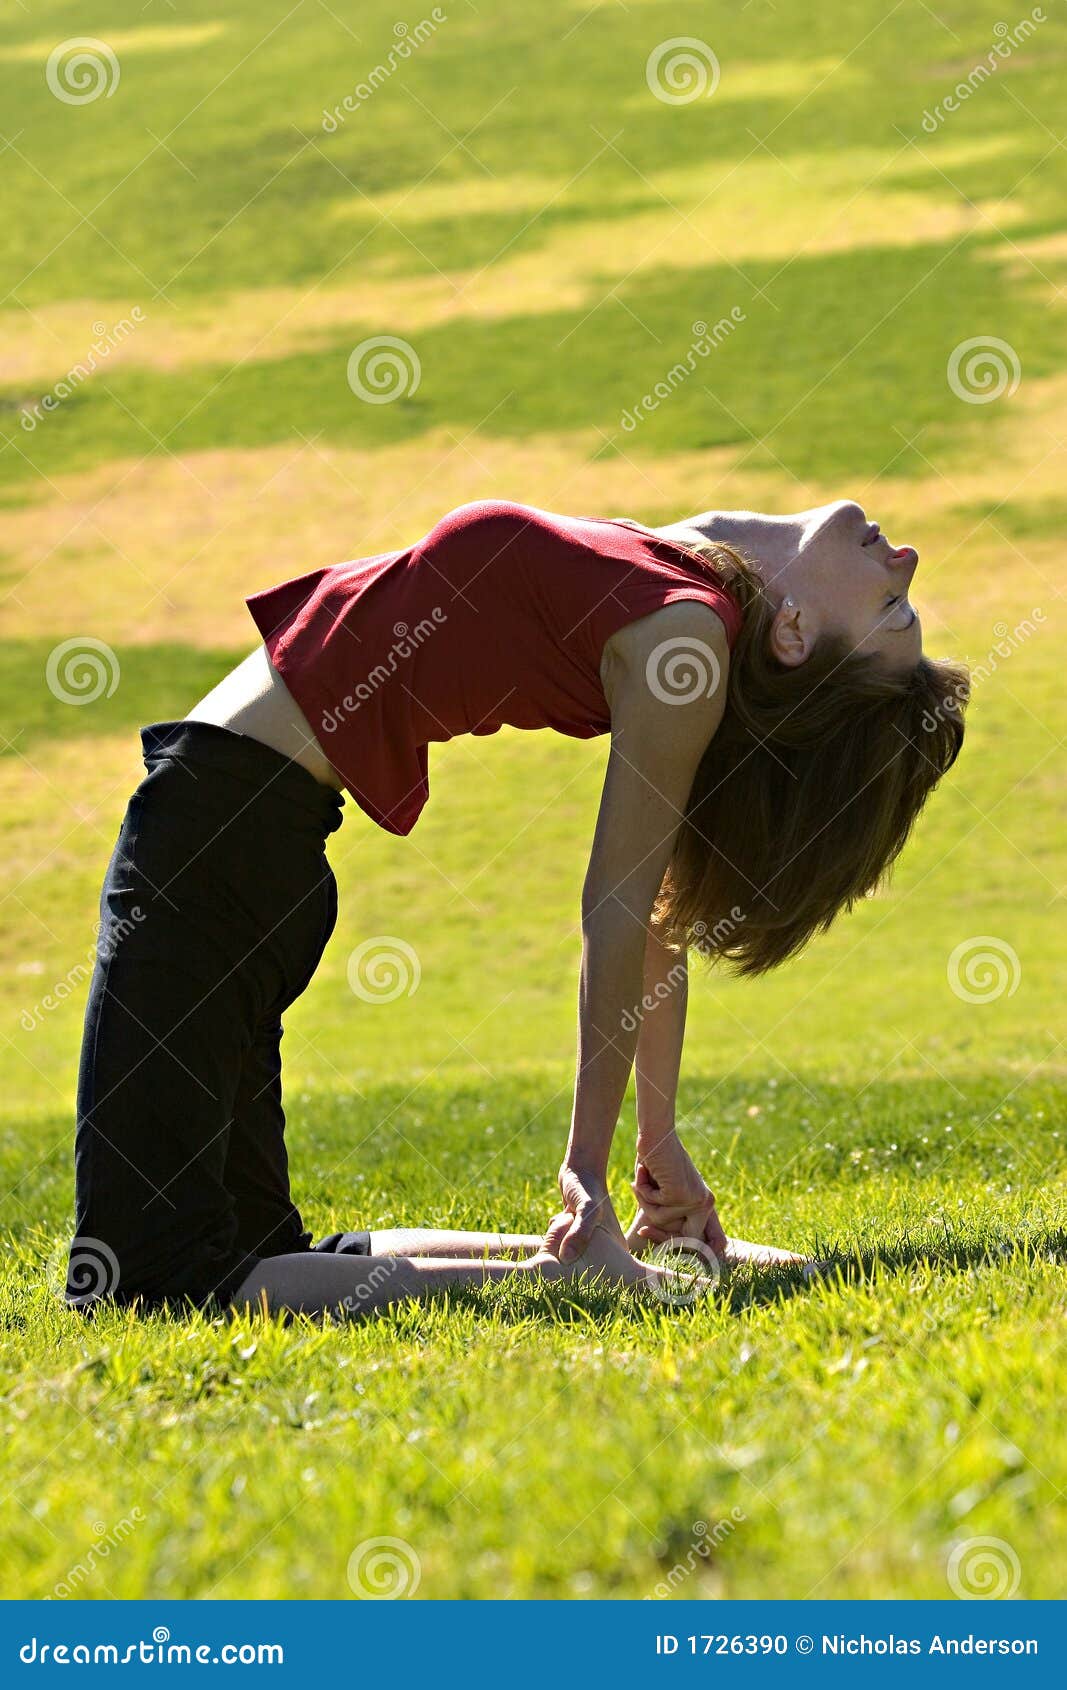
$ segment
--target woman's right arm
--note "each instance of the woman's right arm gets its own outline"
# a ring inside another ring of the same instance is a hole
[[[642,1141],[649,1143],[675,1127],[677,1094],[685,1032],[688,996],[688,962],[686,949],[675,950],[663,942],[655,928],[650,926],[646,943],[644,967],[644,993],[641,1005],[635,1068],[639,1155]]]

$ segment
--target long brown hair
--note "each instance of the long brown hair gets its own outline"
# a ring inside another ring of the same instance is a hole
[[[805,663],[790,669],[774,658],[768,638],[775,610],[750,564],[730,546],[706,542],[685,547],[724,578],[743,611],[743,626],[732,650],[725,715],[699,766],[653,919],[664,939],[731,963],[743,976],[764,973],[784,961],[882,882],[907,839],[928,795],[959,754],[968,689],[967,670],[959,664],[922,657],[910,672],[888,673],[874,657],[853,653],[844,640],[824,637]]]

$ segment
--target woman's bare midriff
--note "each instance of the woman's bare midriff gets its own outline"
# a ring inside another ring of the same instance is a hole
[[[256,739],[299,764],[321,783],[339,790],[344,783],[323,752],[311,728],[261,645],[190,711],[186,720],[207,722]]]

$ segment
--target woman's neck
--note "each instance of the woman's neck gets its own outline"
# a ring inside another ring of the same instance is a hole
[[[663,526],[653,530],[667,538],[684,541],[687,536],[730,545],[742,553],[760,579],[772,602],[779,603],[789,589],[788,579],[799,549],[801,538],[801,525],[797,518],[766,515],[749,511],[708,511],[674,524]]]

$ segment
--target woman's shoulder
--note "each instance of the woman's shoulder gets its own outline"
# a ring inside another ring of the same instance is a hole
[[[677,750],[688,733],[704,746],[721,719],[725,703],[730,661],[730,646],[725,622],[711,604],[697,598],[676,599],[619,628],[605,645],[601,663],[601,681],[614,729],[623,722],[640,727],[643,723],[660,740],[665,723]]]
[[[728,665],[730,653],[729,629],[715,605],[703,597],[670,597],[646,613],[620,625],[609,638],[604,649],[605,656],[635,671],[643,671],[650,657],[685,664],[688,655],[703,660],[710,669]]]

